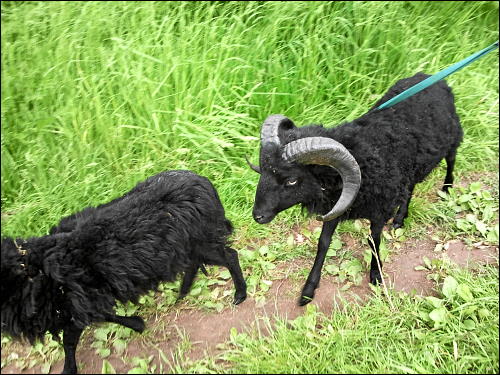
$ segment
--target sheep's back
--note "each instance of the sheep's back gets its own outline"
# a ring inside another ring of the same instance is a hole
[[[212,244],[212,246],[224,244],[232,229],[230,222],[224,217],[224,210],[216,191],[208,179],[187,171],[168,171],[154,176],[139,184],[115,204],[96,207],[86,218],[80,218],[71,238],[74,243],[73,260],[67,260],[73,264],[79,264],[85,269],[79,281],[85,283],[96,294],[104,295],[110,292],[120,301],[135,300],[142,294],[157,287],[160,281],[173,281],[178,273],[185,270],[190,263],[193,249],[200,243]]]

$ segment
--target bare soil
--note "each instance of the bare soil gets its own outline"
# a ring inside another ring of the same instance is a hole
[[[213,357],[225,349],[223,343],[230,339],[230,330],[233,326],[238,332],[260,329],[265,334],[266,330],[262,320],[266,318],[271,322],[277,317],[291,320],[305,312],[297,303],[304,280],[286,276],[301,269],[310,269],[314,258],[312,253],[310,260],[300,259],[279,264],[276,270],[285,277],[275,281],[266,295],[265,303],[259,306],[251,296],[239,306],[229,306],[220,312],[203,312],[198,309],[188,308],[182,303],[172,312],[151,318],[147,323],[148,328],[144,336],[136,335],[129,341],[125,352],[119,355],[112,350],[111,355],[106,358],[118,373],[125,373],[134,367],[127,358],[137,357],[146,358],[153,354],[153,363],[157,364],[156,372],[160,372],[160,363],[163,363],[163,371],[171,370],[160,360],[159,351],[160,349],[172,363],[185,364],[207,356]],[[392,252],[389,260],[384,263],[385,282],[397,291],[427,295],[435,293],[433,289],[434,283],[426,278],[429,272],[423,270],[417,271],[414,267],[424,265],[424,256],[430,259],[446,257],[460,266],[465,267],[488,263],[498,264],[498,247],[481,245],[469,246],[458,240],[448,242],[444,251],[435,252],[436,242],[429,239],[406,241],[398,251]],[[368,278],[366,274],[359,286],[352,285],[347,291],[341,291],[343,284],[330,276],[323,276],[320,285],[311,304],[316,305],[319,310],[330,315],[344,299],[361,302],[369,298],[372,292],[368,284]],[[88,334],[78,348],[77,359],[80,373],[101,373],[103,361],[90,346],[92,337]],[[1,373],[40,373],[42,367],[38,366],[20,371],[11,363],[2,369]],[[350,248],[354,247],[355,256],[361,256],[362,246],[351,237],[343,235],[343,240]],[[63,366],[63,360],[52,365],[50,373],[61,373]],[[186,350],[179,351],[179,345],[189,344]],[[25,346],[24,352],[28,352]]]

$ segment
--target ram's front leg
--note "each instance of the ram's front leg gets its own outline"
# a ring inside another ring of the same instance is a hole
[[[332,236],[338,224],[338,219],[337,219],[323,223],[322,231],[319,239],[317,252],[314,264],[305,284],[299,301],[299,305],[302,306],[310,302],[314,296],[315,289],[319,286],[320,276],[321,278],[321,272],[327,252],[331,242]]]

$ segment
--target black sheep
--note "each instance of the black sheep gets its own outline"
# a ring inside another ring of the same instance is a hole
[[[1,244],[1,330],[15,338],[26,338],[32,343],[37,339],[42,339],[47,331],[56,337],[62,330],[65,354],[64,373],[76,373],[75,351],[83,329],[94,322],[114,322],[141,332],[145,329],[143,320],[139,316],[125,317],[115,315],[113,311],[116,300],[137,302],[139,297],[151,290],[155,290],[160,282],[174,280],[178,273],[184,272],[180,293],[180,299],[188,293],[199,268],[206,264],[226,266],[229,270],[236,288],[234,305],[246,299],[246,286],[238,260],[237,252],[228,246],[228,237],[232,232],[232,224],[227,220],[217,193],[210,181],[189,171],[166,171],[149,178],[121,197],[101,206],[89,208],[65,218],[45,236],[30,238],[26,240],[5,238]]]
[[[464,135],[455,108],[453,95],[449,86],[443,80],[402,102],[383,110],[375,109],[381,104],[429,76],[419,72],[414,76],[397,82],[368,113],[353,121],[329,129],[314,125],[297,128],[291,120],[281,115],[268,116],[261,129],[260,167],[248,164],[261,175],[257,188],[253,213],[254,219],[261,224],[268,223],[280,212],[296,204],[301,204],[311,213],[322,215],[318,219],[324,221],[315,262],[302,291],[299,304],[304,305],[312,299],[319,282],[324,259],[336,227],[341,220],[365,218],[370,220],[373,243],[369,241],[373,251],[370,270],[370,282],[377,285],[382,279],[377,263],[381,232],[386,222],[394,216],[393,224],[395,228],[401,227],[408,214],[408,207],[414,187],[426,177],[444,158],[448,164],[443,190],[447,190],[452,184],[456,151]]]

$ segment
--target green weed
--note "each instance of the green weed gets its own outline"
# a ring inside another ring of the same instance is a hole
[[[498,192],[494,192],[494,196],[489,190],[484,189],[480,182],[475,182],[462,189],[462,187],[449,189],[448,195],[440,191],[438,193],[443,200],[441,204],[436,205],[435,214],[452,229],[454,236],[465,236],[469,242],[482,240],[486,243],[494,244],[498,244],[499,238],[498,213]]]

